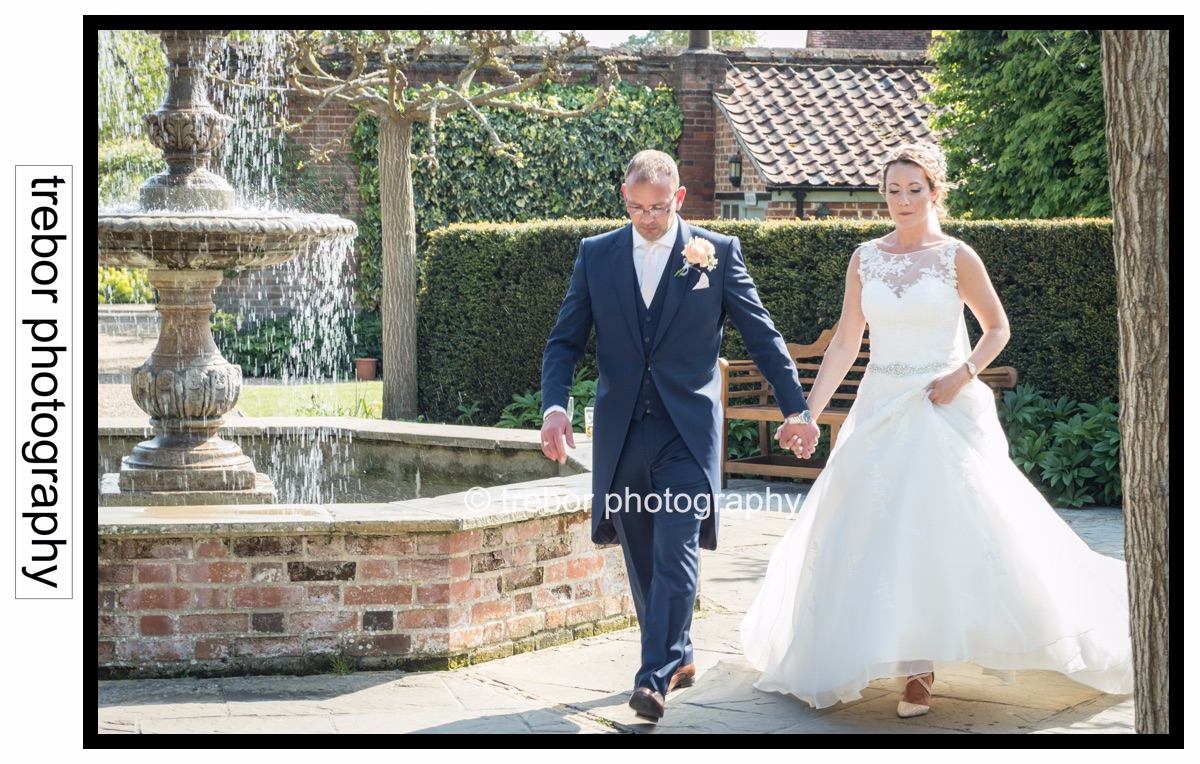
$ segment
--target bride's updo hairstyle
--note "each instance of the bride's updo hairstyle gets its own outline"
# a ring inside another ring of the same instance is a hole
[[[956,188],[958,183],[948,182],[945,158],[939,147],[931,143],[903,145],[884,155],[882,162],[880,180],[878,188],[880,194],[886,196],[888,170],[894,163],[903,162],[915,165],[922,170],[935,194],[933,202],[934,209],[939,218],[945,218],[947,214],[945,202],[949,189]]]

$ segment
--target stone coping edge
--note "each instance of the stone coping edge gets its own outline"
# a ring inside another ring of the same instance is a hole
[[[260,505],[220,505],[181,507],[98,507],[98,535],[103,536],[146,536],[292,534],[328,535],[349,534],[448,533],[479,529],[590,510],[591,475],[587,473],[574,476],[544,479],[488,488],[482,488],[431,498],[388,503],[300,505],[294,504]]]
[[[584,442],[570,456],[567,467],[581,473],[493,487],[476,487],[467,491],[431,498],[385,503],[362,503],[243,505],[97,507],[99,536],[163,536],[186,535],[453,533],[591,510],[591,444]],[[241,419],[221,429],[225,435],[260,436],[324,428],[365,440],[490,450],[540,450],[538,431],[356,419],[344,417],[295,417],[281,418]],[[150,424],[141,418],[99,419],[98,436],[151,437]]]
[[[520,450],[540,450],[539,431],[443,424],[403,422],[342,417],[297,417],[243,418],[227,418],[221,429],[222,436],[247,437],[295,434],[299,432],[324,429],[339,434],[370,441],[401,442],[417,445],[438,445],[493,450],[509,449]],[[139,417],[103,418],[98,420],[98,436],[152,438],[153,432],[147,418]]]

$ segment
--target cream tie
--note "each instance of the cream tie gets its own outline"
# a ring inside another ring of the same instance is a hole
[[[658,279],[653,275],[655,270],[653,267],[656,259],[655,254],[659,246],[657,242],[647,242],[642,269],[642,285],[641,290],[645,306],[649,308],[653,299],[657,286]]]

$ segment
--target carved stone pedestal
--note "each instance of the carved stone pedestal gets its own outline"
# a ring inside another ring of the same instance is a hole
[[[147,276],[158,292],[161,329],[157,345],[148,360],[134,371],[131,391],[136,404],[150,415],[155,436],[135,447],[131,455],[123,459],[117,485],[125,497],[120,504],[139,504],[138,493],[146,504],[173,494],[213,493],[215,500],[195,503],[218,503],[223,494],[235,503],[233,494],[254,493],[257,502],[274,502],[275,491],[266,476],[256,472],[253,463],[237,444],[221,439],[217,429],[224,424],[224,415],[235,407],[242,387],[241,367],[227,362],[215,345],[208,319],[214,307],[211,298],[213,289],[222,282],[223,273],[210,270],[150,270]]]

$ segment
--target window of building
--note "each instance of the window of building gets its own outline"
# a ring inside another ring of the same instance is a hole
[[[752,206],[748,206],[740,202],[722,202],[721,207],[721,219],[744,220],[766,220],[766,204],[757,204]]]

